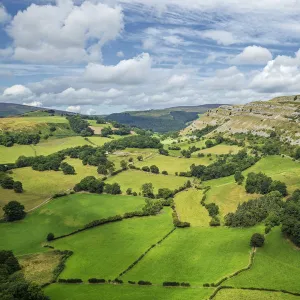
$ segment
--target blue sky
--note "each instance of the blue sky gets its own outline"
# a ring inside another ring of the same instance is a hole
[[[259,100],[266,100],[279,95],[298,94],[300,89],[300,1],[290,0],[263,0],[259,1],[231,0],[224,1],[180,0],[60,0],[56,1],[4,0],[0,6],[0,101],[63,109],[71,111],[93,114],[103,114],[128,110],[160,108],[181,105],[197,105],[209,103],[243,103]]]

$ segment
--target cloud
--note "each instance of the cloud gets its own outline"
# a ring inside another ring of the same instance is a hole
[[[3,95],[4,96],[27,96],[32,94],[31,90],[28,88],[22,85],[15,85],[13,86],[8,88],[4,90]]]
[[[38,101],[32,101],[34,102],[25,103],[27,102],[22,103],[25,105],[37,107],[42,107],[42,103]]]
[[[75,6],[71,0],[59,0],[56,5],[40,5],[32,4],[26,10],[17,12],[7,29],[9,36],[13,39],[14,49],[13,59],[27,62],[64,63],[68,63],[86,61],[98,61],[101,57],[101,47],[107,42],[116,39],[123,28],[123,15],[120,6],[113,7],[100,3],[95,4],[88,1],[83,2],[80,6]]]
[[[66,110],[69,112],[78,113],[82,112],[81,111],[81,106],[68,106]]]
[[[202,37],[214,40],[215,41],[219,44],[226,45],[230,45],[236,43],[237,41],[234,37],[232,33],[227,31],[221,30],[206,30],[201,33]]]
[[[5,23],[9,21],[11,17],[7,12],[4,6],[0,4],[0,24],[3,23]]]
[[[98,112],[94,109],[91,108],[87,110],[86,113],[88,115],[94,115]]]
[[[184,88],[184,87],[188,80],[188,76],[186,74],[180,75],[176,75],[176,74],[171,77],[170,78],[167,83],[167,89],[180,88]]]
[[[124,53],[122,51],[118,51],[116,55],[117,55],[117,57],[123,58],[124,57]]]
[[[258,46],[252,45],[254,46],[249,46],[245,48],[242,52],[235,57],[229,61],[234,64],[257,65],[261,65],[265,64],[269,61],[272,60],[272,54],[268,49]]]
[[[128,60],[124,60],[120,61],[117,65],[113,66],[106,66],[101,64],[89,63],[85,71],[85,78],[91,81],[105,83],[112,82],[110,83],[129,84],[137,84],[143,82],[146,78],[151,68],[151,56],[147,53],[142,53],[142,54],[134,58]]]

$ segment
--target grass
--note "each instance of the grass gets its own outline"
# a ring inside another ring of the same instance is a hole
[[[126,213],[130,211],[141,210],[144,204],[144,199],[140,197],[126,196],[100,195],[86,194],[75,194],[55,199],[26,216],[26,218],[20,221],[12,223],[4,223],[0,224],[0,249],[12,249],[15,254],[20,254],[33,253],[45,250],[45,248],[41,248],[41,244],[45,241],[47,235],[50,231],[56,236],[68,233],[82,227],[93,220]]]
[[[61,254],[55,251],[50,251],[43,253],[26,255],[24,256],[18,257],[19,262],[22,268],[22,272],[24,275],[25,279],[33,283],[40,285],[53,281],[53,272],[59,263],[60,262]]]
[[[212,292],[212,289],[208,289],[202,288],[198,289],[178,288],[165,288],[161,286],[142,286],[120,285],[93,285],[85,284],[81,285],[53,284],[46,288],[45,293],[53,300],[99,300],[97,299],[106,300],[130,300],[134,299],[153,300],[163,300],[167,299],[178,300],[186,299],[195,300],[202,300],[207,299]],[[288,297],[287,300],[291,300]]]
[[[300,187],[299,175],[300,171],[300,163],[291,159],[292,158],[286,157],[282,158],[281,156],[268,156],[263,158],[253,166],[245,171],[243,174],[245,175],[251,172],[256,172],[254,173],[262,172],[269,176],[274,180],[278,180],[282,181],[286,183],[288,188],[288,192],[291,193],[296,189]]]
[[[217,300],[242,300],[240,299],[247,300],[295,300],[299,299],[299,297],[278,292],[255,291],[244,290],[226,289],[225,289],[220,291],[214,299]]]
[[[145,183],[153,183],[154,191],[156,194],[159,188],[168,188],[173,190],[179,187],[184,185],[187,180],[187,178],[169,175],[169,176],[158,174],[154,174],[141,171],[132,170],[128,170],[117,175],[109,178],[105,183],[119,183],[123,192],[126,192],[127,189],[130,188],[137,193],[141,191],[141,186]]]
[[[190,222],[192,227],[205,226],[209,226],[209,222],[211,218],[209,216],[207,211],[200,203],[204,193],[200,190],[194,189],[190,189],[180,193],[176,195],[175,200],[176,210],[180,220]]]
[[[239,152],[242,148],[239,147],[234,145],[233,145],[220,144],[213,147],[204,149],[198,152],[200,152],[206,154],[210,153],[213,154],[226,154],[230,153],[235,154]]]
[[[200,158],[181,158],[169,156],[165,156],[157,154],[158,155],[153,155],[153,156],[140,162],[135,162],[135,165],[138,167],[155,165],[159,167],[160,171],[166,170],[169,174],[171,174],[175,175],[175,172],[185,172],[190,171],[190,167],[192,164],[199,165],[207,165],[211,163],[211,162],[208,157]]]
[[[254,261],[253,267],[249,270],[225,282],[224,285],[231,285],[237,287],[248,287],[282,289],[300,292],[300,251],[297,249],[289,242],[282,237],[279,227],[273,229],[271,233],[267,235],[265,244],[262,248],[257,250]]]
[[[0,208],[10,201],[16,200],[23,204],[26,210],[32,209],[47,199],[51,197],[56,193],[63,192],[73,188],[75,184],[79,182],[83,177],[89,176],[102,177],[97,172],[97,167],[91,166],[84,166],[79,159],[68,159],[64,160],[75,167],[77,175],[64,175],[62,171],[46,171],[40,172],[34,170],[30,167],[14,169],[11,176],[16,180],[22,181],[24,192],[20,194],[15,193],[14,191],[0,188]]]
[[[249,242],[252,233],[258,230],[258,228],[242,229],[231,229],[222,227],[216,228],[194,228],[178,229],[159,246],[150,251],[142,261],[122,277],[123,280],[148,280],[157,284],[167,281],[171,281],[188,282],[193,285],[199,285],[216,282],[223,278],[248,265],[250,249]]]
[[[72,137],[60,138],[52,138],[46,141],[42,141],[36,145],[18,145],[16,144],[12,147],[0,146],[0,164],[7,163],[14,163],[20,155],[28,156],[43,155],[48,155],[59,151],[64,149],[73,147],[86,145],[95,146],[101,146],[105,143],[111,141],[111,139],[102,137],[89,137],[87,141],[83,137],[77,136]]]
[[[152,245],[154,244],[170,231],[173,227],[171,216],[171,209],[164,209],[161,214],[154,216],[129,219],[114,223],[109,224],[94,228],[60,240],[54,241],[51,245],[60,250],[71,250],[75,253],[67,260],[66,268],[60,275],[61,278],[80,278],[85,281],[93,277],[99,278],[114,279]]]

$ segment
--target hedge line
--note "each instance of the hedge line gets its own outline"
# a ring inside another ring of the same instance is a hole
[[[81,283],[83,282],[82,279],[70,278],[72,279],[59,279],[58,282],[61,283]]]
[[[134,267],[150,250],[159,244],[164,240],[172,233],[176,230],[176,227],[174,228],[160,240],[155,244],[151,245],[139,258],[132,263],[129,267],[119,274],[119,277],[123,276],[126,273]]]
[[[92,278],[88,279],[88,282],[92,284],[101,283],[106,283],[106,280],[104,279],[103,279]]]
[[[171,207],[173,211],[172,215],[173,221],[174,226],[180,228],[190,227],[190,223],[188,222],[181,222],[178,217],[178,216],[174,202],[173,203],[171,206]]]
[[[65,263],[68,258],[72,255],[73,255],[73,251],[66,250],[64,251],[58,251],[60,250],[56,251],[63,255],[62,256],[60,259],[60,261],[56,268],[54,269],[53,274],[53,279],[54,283],[56,281],[58,277],[64,269],[65,267]]]

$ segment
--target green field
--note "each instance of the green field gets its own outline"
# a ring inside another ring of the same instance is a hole
[[[278,292],[256,291],[244,290],[240,290],[224,289],[226,290],[221,290],[214,299],[217,300],[295,300],[299,299],[299,297]]]
[[[206,154],[210,153],[213,154],[227,154],[231,153],[233,154],[237,153],[243,148],[233,145],[220,144],[213,147],[204,149],[198,152],[200,152]]]
[[[91,194],[76,194],[51,200],[50,202],[29,214],[23,220],[12,223],[4,223],[0,224],[0,249],[12,249],[17,254],[33,253],[40,251],[45,251],[45,248],[41,248],[41,244],[45,242],[46,237],[49,232],[53,233],[57,236],[71,232],[94,220],[125,213],[126,212],[141,210],[145,203],[143,198],[130,196],[97,195]]]
[[[184,222],[190,222],[192,227],[205,226],[205,227],[209,226],[209,222],[211,218],[210,218],[206,209],[200,203],[204,193],[200,190],[194,189],[189,189],[189,190],[181,192],[175,196],[175,200],[176,210],[180,220]]]
[[[225,282],[224,285],[231,285],[237,287],[245,287],[268,288],[277,289],[279,290],[284,289],[290,291],[295,291],[300,292],[300,254],[299,249],[295,248],[292,244],[283,238],[279,227],[273,229],[271,233],[267,235],[266,241],[264,246],[256,252],[253,266],[250,270],[240,274],[237,276]]]
[[[145,183],[153,183],[154,191],[156,194],[159,188],[168,188],[173,190],[179,187],[184,185],[187,180],[187,178],[169,175],[169,176],[158,174],[154,174],[141,171],[132,170],[128,170],[117,175],[109,178],[105,183],[119,183],[124,194],[128,188],[132,188],[132,190],[138,193],[141,191],[141,186]]]
[[[169,156],[165,156],[157,154],[158,155],[153,155],[153,156],[140,162],[137,161],[135,164],[138,167],[155,165],[159,167],[160,171],[160,172],[165,170],[166,171],[170,174],[176,175],[175,174],[175,172],[185,172],[190,171],[190,167],[192,164],[199,165],[207,165],[211,163],[211,162],[208,157],[200,158],[183,158],[185,157],[180,158]]]
[[[93,277],[99,278],[114,279],[131,264],[152,245],[158,241],[173,228],[171,216],[171,209],[168,208],[163,210],[159,215],[147,217],[129,219],[105,225],[88,230],[69,237],[52,242],[51,245],[60,250],[71,250],[75,253],[67,260],[66,268],[60,275],[61,278],[80,278],[85,281]]]
[[[46,141],[42,141],[36,145],[19,145],[15,144],[14,146],[10,147],[0,146],[0,164],[9,163],[14,163],[20,155],[26,156],[47,155],[69,148],[86,145],[95,146],[101,146],[105,143],[111,141],[111,139],[102,137],[89,137],[87,141],[83,137],[77,136],[72,137],[60,138],[52,138]]]
[[[120,285],[111,285],[107,284],[103,285],[95,285],[83,284],[79,285],[57,284],[53,284],[45,289],[46,295],[50,296],[51,300],[99,300],[97,299],[106,300],[131,300],[135,299],[152,300],[168,300],[166,299],[181,300],[187,299],[194,300],[206,300],[213,291],[213,289],[197,288],[199,289],[177,288],[166,288],[159,286],[142,286]],[[293,300],[293,298],[286,298],[286,300]]]
[[[13,172],[11,176],[16,180],[22,181],[24,192],[20,194],[15,193],[14,191],[0,188],[0,208],[10,201],[16,200],[25,205],[26,210],[32,209],[54,195],[55,193],[64,192],[71,189],[83,178],[87,176],[94,176],[100,178],[102,177],[97,172],[97,168],[93,166],[84,166],[79,159],[68,159],[64,160],[75,167],[77,175],[64,175],[62,171],[45,171],[41,172],[33,170],[31,167],[21,168],[12,170]],[[0,213],[2,213],[2,208]]]
[[[248,265],[250,250],[249,241],[252,233],[260,229],[257,228],[243,229],[230,229],[222,227],[218,228],[197,228],[178,229],[165,240],[160,246],[155,248],[147,254],[145,258],[125,275],[121,277],[124,280],[148,280],[157,284],[167,281],[171,281],[188,282],[193,285],[199,285],[216,282],[223,278]]]

